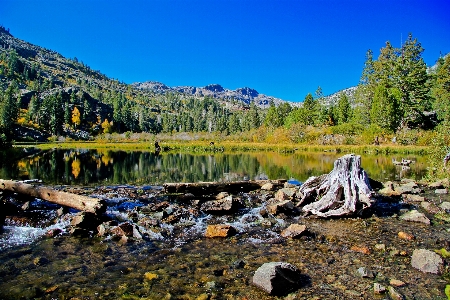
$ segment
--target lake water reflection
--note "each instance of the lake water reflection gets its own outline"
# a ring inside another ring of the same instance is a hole
[[[216,153],[198,155],[183,153],[165,153],[158,155],[151,152],[139,151],[93,150],[75,149],[67,150],[57,149],[31,157],[28,157],[15,162],[4,163],[0,169],[0,178],[7,179],[40,179],[47,184],[80,185],[109,185],[115,184],[156,185],[168,182],[231,181],[255,179],[288,179],[293,178],[303,182],[309,177],[330,172],[336,159],[345,154],[329,153],[311,153],[301,152],[287,155],[273,152],[245,153],[232,154]],[[382,181],[391,180],[397,180],[405,177],[410,178],[421,179],[426,173],[427,160],[425,156],[377,155],[362,155],[362,165],[371,178]],[[392,159],[401,160],[402,158],[411,159],[415,162],[408,168],[397,167],[392,163]]]

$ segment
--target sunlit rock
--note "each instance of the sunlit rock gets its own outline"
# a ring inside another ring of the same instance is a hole
[[[416,210],[412,210],[400,216],[400,220],[423,223],[428,225],[430,224],[430,220],[422,213],[421,213]]]
[[[288,228],[284,229],[281,233],[281,237],[282,236],[286,238],[298,238],[307,233],[307,230],[306,225],[295,224],[291,224]]]
[[[412,255],[411,262],[411,266],[425,273],[441,274],[443,269],[443,259],[439,255],[432,251],[425,249],[415,249]]]
[[[225,237],[230,237],[236,234],[236,229],[230,225],[208,225],[206,231],[205,236],[209,238],[220,237],[227,238]]]

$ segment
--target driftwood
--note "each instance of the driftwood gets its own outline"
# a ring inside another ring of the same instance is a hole
[[[300,187],[299,191],[302,196],[297,206],[304,205],[302,209],[306,214],[310,213],[322,217],[341,216],[354,214],[357,210],[370,207],[373,202],[373,191],[370,185],[368,175],[361,167],[361,157],[353,154],[349,154],[340,158],[335,161],[333,170],[329,174],[325,174],[318,177],[311,177]]]
[[[266,183],[271,183],[275,186],[282,186],[286,180],[256,180],[254,181],[247,181],[225,182],[210,182],[188,183],[165,183],[163,186],[166,193],[191,193],[195,195],[206,195],[223,192],[236,193],[243,192],[247,192],[259,189]]]
[[[104,213],[106,210],[106,204],[104,200],[89,197],[56,190],[47,187],[37,186],[17,181],[0,179],[0,190],[6,190],[44,200],[64,206],[91,213],[98,214]]]

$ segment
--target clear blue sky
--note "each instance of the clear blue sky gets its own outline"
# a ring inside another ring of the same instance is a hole
[[[373,49],[375,57],[388,40],[397,48],[411,31],[425,49],[423,57],[428,65],[433,65],[441,53],[450,53],[450,0],[401,1],[387,0],[349,0],[343,1],[321,0],[180,0],[128,1],[72,0],[45,1],[31,0],[0,0],[0,24],[7,28],[16,37],[58,52],[66,57],[77,58],[94,69],[100,71],[110,77],[129,83],[151,80],[162,82],[169,86],[188,85],[200,87],[217,82],[226,88],[251,87],[264,94],[292,101],[302,101],[308,92],[314,94],[317,87],[321,86],[325,95],[358,84],[367,49]]]

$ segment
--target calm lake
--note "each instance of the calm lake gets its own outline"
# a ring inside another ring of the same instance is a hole
[[[303,182],[311,176],[315,176],[330,172],[336,159],[345,154],[339,153],[308,153],[302,152],[291,154],[283,154],[271,152],[227,154],[221,153],[201,154],[191,154],[170,152],[157,155],[151,152],[139,151],[120,151],[114,150],[56,149],[17,161],[0,162],[0,179],[41,179],[44,184],[81,185],[114,185],[121,184],[144,185],[156,185],[171,182],[229,181],[263,179],[295,179]],[[409,178],[420,179],[426,174],[427,156],[405,155],[362,155],[362,165],[371,178],[379,181],[398,180],[405,177]],[[414,160],[410,167],[404,167],[393,165],[393,159],[399,161],[403,158]]]

